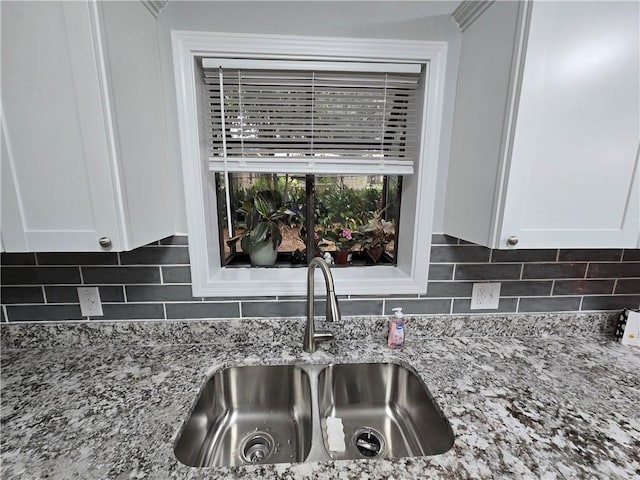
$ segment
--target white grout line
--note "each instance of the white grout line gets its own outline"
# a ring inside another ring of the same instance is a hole
[[[8,313],[6,307],[6,305],[2,305],[2,309],[4,314],[4,318],[7,323],[9,321],[8,317]]]
[[[163,284],[164,284],[163,272],[162,271],[162,266],[159,266],[160,278],[160,283]]]
[[[238,301],[239,314],[239,318],[243,318],[242,305],[242,301]]]
[[[556,253],[555,263],[559,263],[560,249],[558,249],[557,248]]]
[[[164,302],[162,303],[163,307],[163,311],[164,319],[166,320],[167,318],[166,303]]]
[[[582,311],[582,306],[585,296],[583,296],[585,295],[581,296],[578,311]]]
[[[45,304],[48,303],[45,289],[45,285],[41,285],[43,296],[43,300]]]
[[[126,290],[126,289],[125,285],[121,285],[123,292],[123,303],[128,303],[127,295]]]
[[[120,252],[116,252],[117,256],[117,264],[118,266],[122,265],[121,263]]]
[[[521,265],[521,269],[519,279],[517,280],[523,280],[523,276],[525,263],[523,262]]]

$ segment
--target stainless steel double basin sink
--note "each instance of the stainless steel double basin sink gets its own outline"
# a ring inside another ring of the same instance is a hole
[[[267,463],[280,463],[373,458],[394,458],[412,456],[434,455],[446,452],[453,446],[454,438],[450,425],[438,408],[424,384],[417,375],[401,365],[389,363],[365,363],[357,364],[254,366],[230,367],[217,372],[204,384],[194,408],[183,427],[174,448],[177,459],[188,466],[233,466]],[[337,448],[328,442],[326,417],[342,418],[345,448]]]

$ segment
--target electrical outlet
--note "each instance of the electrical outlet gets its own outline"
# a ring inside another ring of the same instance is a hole
[[[479,309],[497,309],[499,304],[501,283],[474,283],[473,285],[470,309],[474,310]]]
[[[80,300],[81,314],[84,316],[102,316],[103,312],[98,287],[77,287],[79,302]]]

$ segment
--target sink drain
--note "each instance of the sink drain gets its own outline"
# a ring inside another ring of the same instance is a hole
[[[385,444],[383,436],[377,431],[369,427],[365,427],[356,431],[353,437],[353,443],[355,447],[362,456],[371,458],[380,456],[385,453]]]
[[[241,444],[240,450],[243,461],[250,463],[260,463],[268,459],[273,452],[274,448],[274,442],[272,437],[268,434],[264,432],[255,432],[246,437]]]

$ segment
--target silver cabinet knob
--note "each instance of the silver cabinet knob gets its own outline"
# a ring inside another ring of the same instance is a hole
[[[108,237],[103,237],[99,238],[99,243],[101,247],[106,248],[110,247],[112,246],[112,242],[110,238]]]
[[[509,237],[508,237],[506,242],[508,246],[514,246],[518,244],[519,240],[520,239],[516,236],[511,236]]]

